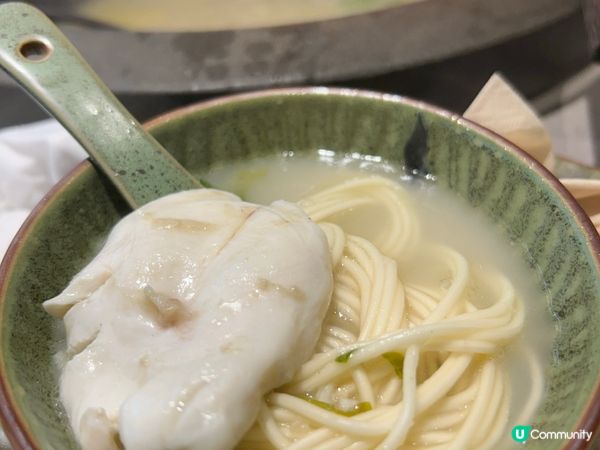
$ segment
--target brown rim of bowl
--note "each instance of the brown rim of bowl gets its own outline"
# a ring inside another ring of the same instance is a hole
[[[405,104],[449,119],[494,141],[507,151],[512,153],[530,168],[538,173],[544,182],[556,192],[571,212],[590,246],[599,272],[600,272],[600,238],[591,221],[570,193],[548,169],[524,151],[500,135],[459,115],[424,102],[397,95],[357,89],[317,87],[296,87],[271,89],[247,93],[229,95],[188,105],[160,115],[144,123],[146,129],[165,123],[188,113],[234,102],[244,101],[275,96],[329,95],[368,98],[388,102]],[[0,266],[0,319],[4,312],[3,304],[7,287],[6,281],[12,272],[14,259],[20,248],[24,239],[35,225],[41,215],[50,205],[53,200],[91,164],[87,160],[82,162],[58,182],[42,199],[31,212],[11,243]],[[4,358],[0,358],[0,418],[6,434],[15,450],[38,450],[30,431],[15,405],[14,398],[8,389]],[[581,417],[576,428],[596,432],[600,424],[600,376],[593,393]],[[584,450],[593,443],[580,440],[571,440],[563,446],[561,450]],[[0,345],[0,356],[4,352]]]

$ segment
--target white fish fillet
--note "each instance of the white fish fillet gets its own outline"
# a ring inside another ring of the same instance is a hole
[[[233,194],[208,189],[174,194],[150,203],[123,219],[114,229],[103,249],[60,295],[44,303],[47,312],[64,319],[67,336],[67,360],[60,378],[60,395],[77,437],[85,450],[110,450],[123,445],[127,450],[192,449],[231,449],[255,421],[263,394],[290,380],[293,374],[313,352],[332,291],[332,270],[326,237],[297,205],[281,201],[266,207],[243,202]]]

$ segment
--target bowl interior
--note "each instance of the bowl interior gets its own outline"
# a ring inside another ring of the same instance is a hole
[[[300,91],[281,91],[217,101],[175,113],[149,124],[151,132],[193,173],[200,173],[217,161],[238,159],[288,150],[300,152],[322,149],[379,155],[419,173],[435,175],[436,180],[488,216],[517,246],[523,258],[538,270],[541,286],[549,295],[549,307],[558,328],[551,367],[546,368],[547,394],[534,422],[541,430],[575,430],[587,419],[587,427],[597,424],[600,406],[590,400],[597,393],[600,362],[600,271],[591,231],[562,199],[553,182],[538,175],[541,169],[504,142],[451,115],[391,96],[317,89]],[[22,448],[64,449],[77,448],[57,396],[57,376],[52,357],[61,342],[56,321],[42,311],[41,302],[59,293],[83,265],[93,257],[112,226],[129,211],[112,187],[88,162],[79,167],[37,210],[10,251],[3,265],[4,282],[0,287],[2,338],[0,368],[4,376],[2,394],[8,401],[0,405],[9,434]],[[562,441],[529,441],[528,446],[547,449],[561,447]]]

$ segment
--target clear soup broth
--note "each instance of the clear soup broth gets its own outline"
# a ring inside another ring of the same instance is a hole
[[[216,188],[233,192],[250,202],[267,204],[280,199],[296,201],[336,184],[352,179],[374,175],[384,176],[398,183],[408,191],[417,214],[422,236],[429,241],[448,246],[464,255],[474,271],[484,267],[497,270],[509,279],[525,306],[525,321],[521,335],[498,356],[510,379],[510,402],[508,418],[505,429],[495,448],[517,448],[518,444],[511,439],[511,429],[517,424],[531,424],[544,393],[543,370],[550,365],[552,343],[555,331],[547,306],[547,299],[538,286],[538,274],[519,257],[513,243],[503,238],[499,230],[481,214],[460,199],[436,186],[433,180],[417,179],[407,174],[402,168],[383,161],[380,157],[357,154],[340,155],[328,150],[321,150],[309,155],[297,155],[290,151],[274,156],[214,166],[203,178]],[[404,280],[445,284],[444,274],[426,260],[417,256],[405,261],[398,261],[399,277]],[[352,211],[339,219],[347,232],[374,240],[384,219],[375,208],[354,218]],[[483,305],[486,301],[486,288],[482,285],[478,296]]]

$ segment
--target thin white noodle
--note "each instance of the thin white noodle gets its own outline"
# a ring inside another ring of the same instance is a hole
[[[413,422],[416,411],[416,372],[419,355],[419,350],[417,346],[410,346],[406,353],[403,369],[403,407],[399,415],[390,432],[383,441],[377,448],[379,450],[394,450],[400,446],[405,440],[409,430]]]
[[[320,224],[327,238],[335,268],[332,301],[315,354],[300,369],[289,383],[266,396],[257,423],[239,445],[237,449],[271,448],[295,450],[370,450],[421,449],[425,450],[490,448],[497,444],[506,430],[510,398],[508,375],[496,356],[522,331],[525,310],[511,283],[503,276],[490,270],[472,269],[466,258],[453,249],[422,241],[418,221],[407,196],[399,185],[385,178],[373,176],[355,179],[332,187],[299,202],[307,213]],[[438,287],[399,278],[397,261],[406,261],[416,249],[448,273],[447,284]],[[375,208],[381,213],[385,231],[361,237],[346,233],[337,220],[351,209],[356,216],[364,208]],[[516,423],[526,423],[539,403],[544,388],[541,365],[528,348],[524,352],[533,387]],[[493,294],[485,306],[474,305],[466,291],[484,281]],[[352,414],[339,412],[363,407],[366,401],[373,409]],[[398,365],[399,354],[405,355],[403,363]]]

